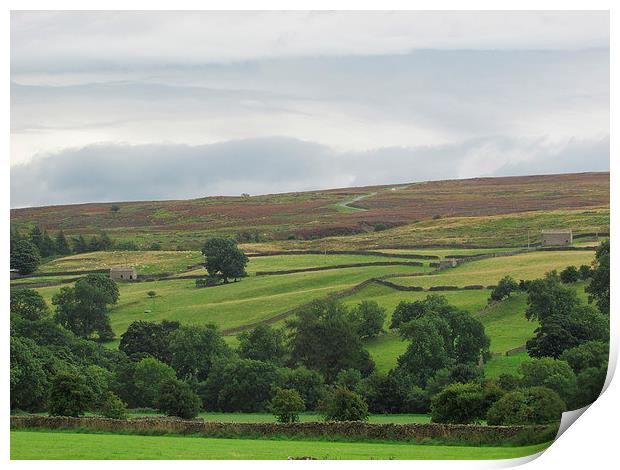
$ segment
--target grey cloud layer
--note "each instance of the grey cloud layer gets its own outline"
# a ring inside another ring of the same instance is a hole
[[[604,170],[609,168],[609,13],[603,12],[14,12],[11,17],[11,185],[13,206],[107,200],[194,197],[217,194],[262,193],[479,175]]]
[[[19,70],[82,70],[86,68],[162,64],[197,64],[288,57],[337,55],[374,55],[406,53],[414,49],[576,49],[607,46],[609,36],[609,12],[537,12],[533,11],[489,12],[441,12],[437,11],[381,12],[172,12],[120,12],[48,12],[13,12],[11,16],[12,68]]]
[[[198,146],[176,145],[132,145],[102,144],[67,150],[55,155],[36,159],[28,164],[14,166],[11,171],[11,203],[13,207],[69,203],[77,201],[113,201],[188,198],[212,195],[238,195],[244,192],[256,194],[363,185],[394,183],[484,175],[536,174],[566,171],[599,171],[608,169],[609,139],[605,138],[598,141],[575,142],[559,147],[535,141],[521,142],[503,138],[482,139],[449,146],[412,148],[385,148],[364,152],[339,153],[319,144],[284,138],[272,137]],[[466,164],[466,159],[480,156],[492,162],[470,170]]]

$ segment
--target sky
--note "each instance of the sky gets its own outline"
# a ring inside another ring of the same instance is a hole
[[[259,194],[456,178],[609,170],[609,14],[603,12],[56,12],[27,11],[11,13],[11,208],[72,203],[196,198],[213,195]]]

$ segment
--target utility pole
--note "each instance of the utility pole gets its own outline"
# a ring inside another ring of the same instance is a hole
[[[528,229],[527,234],[527,247],[529,251],[530,248],[530,232]]]

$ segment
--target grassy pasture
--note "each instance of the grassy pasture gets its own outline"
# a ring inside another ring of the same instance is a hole
[[[504,257],[492,258],[469,262],[433,275],[416,277],[391,278],[390,281],[402,285],[428,287],[440,285],[450,285],[463,286],[476,284],[488,286],[496,284],[502,277],[509,275],[516,279],[533,279],[542,277],[546,273],[554,269],[560,271],[571,264],[578,267],[583,264],[590,264],[594,258],[594,251],[540,251]]]
[[[113,330],[118,335],[122,334],[131,322],[138,320],[158,321],[163,319],[177,320],[185,324],[195,324],[214,323],[223,329],[231,328],[266,319],[302,304],[324,296],[353,286],[367,279],[393,273],[410,273],[418,271],[423,268],[407,266],[372,266],[360,268],[348,268],[325,271],[300,273],[285,275],[258,277],[252,276],[235,283],[200,289],[195,287],[195,281],[184,279],[135,283],[119,283],[120,297],[119,303],[109,311]],[[51,302],[52,295],[59,291],[62,286],[54,286],[38,289],[47,301]],[[150,299],[146,293],[151,290],[157,291],[156,299]]]
[[[521,363],[529,358],[526,352],[522,352],[509,356],[501,355],[492,357],[485,365],[485,376],[491,378],[497,378],[502,374],[507,374],[518,375],[520,366]]]
[[[474,316],[480,319],[484,325],[487,334],[491,339],[491,352],[503,352],[523,345],[533,334],[537,323],[528,321],[524,316],[526,298],[524,294],[520,294],[494,306],[486,307],[490,291],[486,290],[473,290],[471,291],[449,291],[436,293],[446,297],[449,303],[468,311]],[[343,300],[348,304],[355,304],[362,300],[375,300],[388,311],[390,317],[396,305],[403,300],[408,301],[423,300],[430,292],[407,292],[395,291],[386,287],[372,285]],[[396,332],[389,332],[366,343],[366,348],[371,354],[379,370],[385,372],[394,367],[398,356],[406,350],[407,342],[403,341]]]
[[[482,254],[502,252],[515,250],[514,246],[499,248],[418,248],[398,248],[400,249],[392,248],[383,248],[376,251],[386,252],[384,253],[403,254],[412,254],[435,255],[444,258],[455,255],[464,256],[473,256]]]
[[[139,274],[148,275],[169,272],[178,272],[184,270],[190,265],[194,265],[204,261],[202,254],[198,251],[103,251],[78,254],[53,260],[40,266],[39,271],[44,272],[83,271],[102,269],[106,269],[116,266],[135,266]]]
[[[384,262],[425,262],[425,267],[413,268],[415,271],[432,270],[428,266],[428,262],[426,261],[403,258],[396,258],[367,255],[340,255],[328,254],[324,255],[316,254],[306,254],[302,255],[278,255],[262,257],[252,257],[246,268],[249,274],[259,271],[276,271],[328,266],[357,263]]]
[[[610,214],[608,205],[586,209],[568,209],[522,212],[496,215],[463,217],[453,216],[438,219],[422,220],[383,231],[338,237],[327,237],[320,240],[279,241],[266,244],[271,249],[363,249],[384,251],[382,247],[400,245],[404,246],[421,245],[459,246],[470,245],[481,247],[508,247],[523,248],[527,246],[529,230],[531,243],[541,242],[541,230],[546,229],[572,227],[575,232],[585,232],[609,231]],[[265,249],[262,244],[248,244],[246,248]],[[371,214],[371,210],[364,214]]]
[[[482,447],[427,445],[389,442],[345,442],[251,439],[224,439],[181,436],[151,436],[31,431],[11,431],[11,460],[68,459],[278,459],[286,459],[290,456],[311,456],[322,459],[505,459],[530,455],[544,450],[550,443],[519,447]]]

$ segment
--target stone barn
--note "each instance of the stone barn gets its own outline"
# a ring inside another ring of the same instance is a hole
[[[441,260],[440,259],[439,268],[442,269],[452,268],[456,267],[458,263],[456,259],[452,258],[446,258]]]
[[[572,244],[573,240],[572,230],[568,229],[569,230],[542,230],[542,246],[564,246]]]
[[[114,267],[110,269],[110,278],[114,280],[127,281],[133,281],[138,279],[137,270],[133,267]]]

